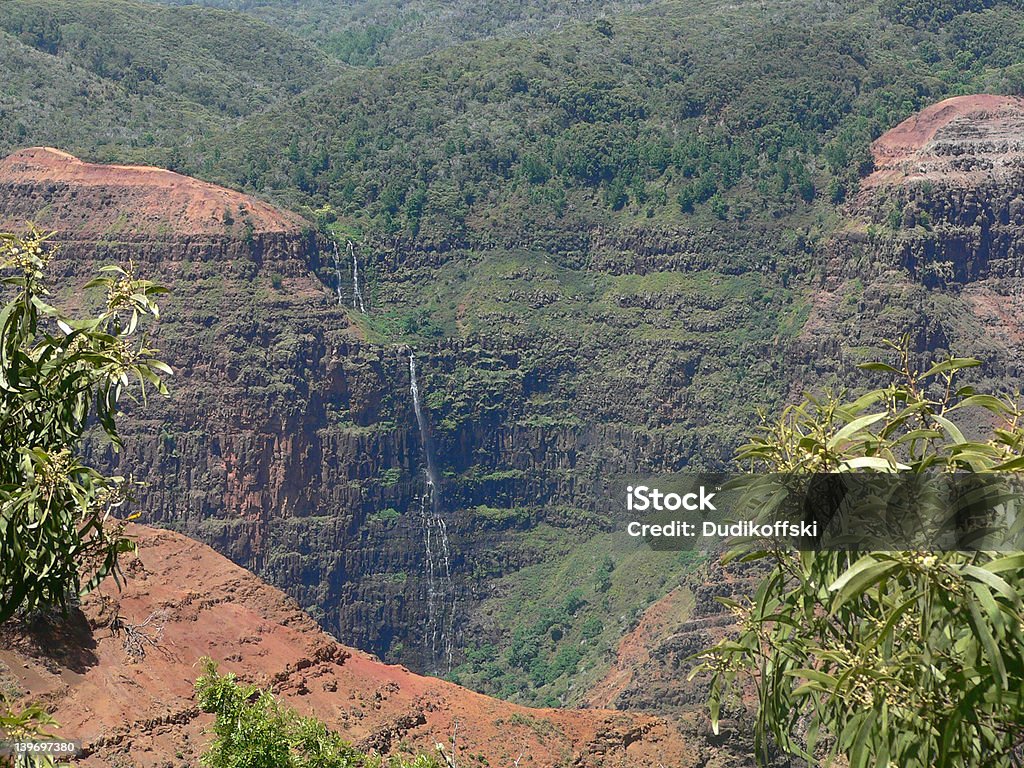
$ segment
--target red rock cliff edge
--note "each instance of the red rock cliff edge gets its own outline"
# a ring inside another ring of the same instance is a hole
[[[343,646],[320,629],[290,598],[201,544],[176,533],[133,525],[128,529],[139,545],[139,555],[129,557],[122,591],[110,580],[83,601],[82,611],[65,624],[34,630],[9,626],[0,630],[0,674],[6,687],[19,689],[27,700],[42,700],[61,724],[60,736],[82,739],[88,753],[81,766],[108,766],[119,763],[144,768],[193,766],[207,741],[210,717],[197,709],[192,688],[202,656],[209,656],[242,679],[270,687],[301,713],[316,715],[362,748],[387,753],[403,748],[434,751],[436,742],[449,743],[454,731],[461,763],[481,755],[492,766],[613,766],[686,766],[695,764],[694,750],[662,720],[648,716],[607,711],[533,710],[483,696],[438,679],[424,677]],[[118,621],[162,627],[161,639],[138,660],[125,649],[125,633],[116,629]]]

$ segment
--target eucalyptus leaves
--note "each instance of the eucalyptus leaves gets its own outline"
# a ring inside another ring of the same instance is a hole
[[[120,402],[128,396],[145,398],[148,388],[167,395],[161,377],[171,373],[170,367],[156,359],[141,330],[146,320],[160,316],[154,298],[165,289],[135,276],[131,268],[106,267],[85,288],[99,288],[107,293],[101,310],[95,316],[72,320],[50,305],[44,272],[54,249],[47,236],[32,228],[24,237],[0,233],[0,266],[7,302],[0,313],[0,622],[18,613],[67,608],[69,601],[115,572],[118,556],[133,546],[122,534],[120,523],[111,524],[110,515],[128,499],[130,483],[121,477],[109,477],[84,463],[80,446],[89,425],[96,424],[116,449],[120,447],[116,421]]]
[[[1021,588],[1024,571],[1024,554],[1012,552],[845,551],[802,552],[748,544],[730,553],[731,559],[770,561],[771,567],[749,604],[722,600],[738,619],[739,633],[703,654],[694,673],[712,673],[710,708],[716,731],[722,711],[742,704],[728,695],[754,691],[758,704],[754,735],[758,760],[766,761],[774,750],[827,764],[841,754],[850,767],[1020,766],[1024,734],[1024,617]],[[978,365],[974,359],[950,358],[919,372],[902,345],[897,365],[871,364],[863,367],[892,376],[893,383],[849,403],[838,397],[810,398],[786,410],[779,422],[768,424],[738,455],[753,470],[795,475],[849,471],[994,473],[1024,469],[1024,431],[1016,399],[980,394],[958,383],[959,371]],[[966,439],[969,428],[985,431],[985,439]]]

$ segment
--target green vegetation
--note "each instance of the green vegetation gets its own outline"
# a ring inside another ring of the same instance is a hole
[[[73,320],[48,303],[49,294],[43,272],[54,250],[43,234],[32,230],[26,237],[0,233],[0,267],[6,274],[1,281],[12,297],[0,313],[0,418],[4,427],[4,449],[0,463],[0,623],[19,612],[40,612],[55,608],[66,610],[82,591],[88,591],[117,569],[118,555],[133,548],[108,517],[129,499],[130,485],[121,477],[105,475],[84,463],[82,443],[87,427],[94,422],[116,450],[121,446],[116,421],[121,401],[136,387],[142,397],[148,388],[167,394],[160,377],[171,372],[147,346],[140,321],[159,316],[153,297],[164,290],[118,267],[108,267],[89,284],[106,292],[104,310],[97,316]]]
[[[195,682],[196,696],[201,709],[216,716],[212,728],[215,739],[201,759],[207,768],[436,768],[436,760],[421,755],[409,760],[396,757],[385,759],[379,756],[360,753],[315,718],[300,716],[277,700],[270,691],[238,683],[234,674],[220,674],[211,659],[204,659],[204,674]]]
[[[167,99],[180,98],[231,116],[244,115],[288,95],[297,93],[327,61],[302,43],[261,24],[234,15],[191,8],[167,9],[129,0],[99,3],[86,1],[71,4],[54,0],[7,0],[0,28],[35,50],[58,58],[64,65],[87,70],[108,81],[116,82],[124,91],[137,97],[153,95]],[[145,24],[138,23],[144,13]]]
[[[374,234],[401,232],[431,240],[489,240],[532,231],[551,239],[577,226],[633,221],[655,226],[685,216],[708,225],[723,220],[773,228],[779,216],[798,217],[847,197],[870,166],[869,141],[912,111],[950,94],[983,91],[1018,92],[1024,83],[1021,37],[1024,9],[1017,2],[890,0],[880,3],[827,2],[705,3],[677,0],[523,39],[479,43],[372,70],[336,68],[297,38],[243,15],[192,7],[161,8],[125,0],[109,3],[11,0],[0,23],[0,63],[12,73],[11,92],[25,110],[0,136],[0,146],[48,142],[97,156],[149,160],[272,195],[289,206],[331,207],[340,225]],[[490,36],[499,20],[536,14],[555,26],[567,5],[540,1],[535,8],[495,9],[500,3],[450,5],[451,16],[365,2],[340,11],[334,3],[225,2],[208,3],[247,11],[309,37],[351,61],[369,61],[406,21],[422,40],[427,17],[472,36]],[[584,20],[616,5],[596,2],[572,10]],[[83,118],[72,122],[30,118],[59,113]],[[508,31],[530,31],[512,18]]]
[[[1024,727],[1024,555],[983,552],[795,552],[767,549],[741,552],[747,560],[767,557],[773,565],[749,605],[723,600],[739,618],[741,633],[711,649],[698,669],[712,672],[711,713],[716,725],[730,687],[754,675],[759,705],[755,729],[757,756],[766,762],[773,746],[811,761],[844,754],[850,766],[1017,766]],[[958,372],[979,362],[952,357],[920,372],[904,350],[898,365],[866,364],[893,377],[893,383],[850,402],[838,397],[811,399],[787,409],[778,423],[770,424],[740,452],[740,459],[760,470],[790,474],[848,471],[852,467],[912,473],[1017,471],[1024,463],[1024,430],[1017,401],[979,393],[958,385]],[[979,421],[990,429],[985,440],[967,440],[961,430]]]
[[[652,1],[627,2],[619,0],[487,0],[474,2],[470,0],[359,0],[342,4],[327,0],[158,0],[167,5],[202,5],[241,11],[314,42],[330,54],[351,65],[376,65],[403,60],[474,39],[532,35],[576,21],[591,19]]]
[[[399,468],[391,467],[381,471],[380,476],[380,484],[385,487],[391,487],[397,484],[400,480],[402,476],[402,472]]]
[[[395,509],[390,507],[370,514],[367,518],[367,522],[371,524],[384,525],[391,525],[398,521],[401,517],[401,513]]]
[[[0,21],[0,66],[6,74],[0,148],[52,143],[94,159],[153,162],[254,192],[311,215],[322,230],[359,243],[372,314],[349,318],[368,343],[353,351],[345,373],[360,395],[371,392],[389,361],[372,344],[407,343],[422,351],[421,384],[453,508],[483,530],[502,530],[526,569],[515,575],[486,560],[471,565],[526,605],[521,615],[500,609],[494,634],[470,652],[459,679],[483,690],[529,702],[573,701],[582,682],[598,678],[617,639],[690,566],[680,561],[663,575],[599,536],[574,556],[562,512],[523,502],[525,482],[479,434],[525,445],[563,439],[582,449],[573,468],[528,471],[537,484],[567,481],[583,489],[617,456],[600,456],[602,443],[628,442],[634,454],[672,467],[722,467],[760,408],[777,412],[791,392],[792,348],[812,309],[807,284],[840,217],[834,206],[849,198],[871,166],[869,142],[914,110],[951,94],[981,91],[1024,93],[1024,12],[1016,2],[668,1],[594,20],[612,4],[555,2],[411,3],[259,0],[207,0],[267,21],[219,10],[151,7],[137,2],[10,0]],[[162,343],[209,351],[209,365],[226,378],[190,381],[196,399],[245,398],[297,425],[315,383],[309,376],[318,353],[350,338],[346,318],[295,319],[291,280],[235,263],[187,263],[173,277],[194,297],[187,308],[170,308],[196,334],[185,341],[169,322]],[[339,614],[322,556],[308,551],[309,533],[337,527],[336,510],[320,507],[312,517],[274,527],[261,575],[285,581],[317,616]],[[369,410],[333,393],[321,437],[357,440],[409,428],[406,392],[398,385]],[[350,485],[385,492],[364,510],[372,536],[401,524],[390,511],[416,477],[376,468]],[[956,313],[950,301],[917,285],[886,305],[875,320],[888,329]],[[212,470],[189,488],[167,488],[204,509],[226,486]],[[219,544],[248,535],[240,522],[204,520],[198,530]],[[174,425],[174,438],[200,452],[212,439],[204,424]],[[551,584],[580,589],[585,604],[570,614]],[[900,210],[872,230],[873,238],[903,227]],[[859,327],[858,301],[842,302],[843,319]],[[626,566],[651,577],[641,587],[621,577]],[[322,273],[325,295],[339,278]],[[585,490],[571,504],[587,506]],[[358,68],[331,65],[332,56]]]
[[[1017,0],[883,0],[881,7],[882,16],[905,25],[936,27],[966,14],[976,14],[987,9],[1004,6],[1019,10],[1024,6]]]
[[[578,223],[631,220],[660,222],[684,214],[704,221],[766,222],[845,199],[871,165],[867,144],[884,130],[926,104],[956,93],[984,90],[1014,91],[1022,58],[1012,38],[1024,18],[1024,9],[1005,3],[991,10],[964,9],[938,28],[913,29],[891,21],[872,4],[802,2],[747,4],[668,2],[597,24],[580,24],[539,38],[472,45],[384,69],[343,73],[222,136],[197,142],[194,169],[271,194],[287,202],[318,207],[328,202],[342,219],[371,232],[401,232],[429,239],[472,239],[496,227],[502,234],[529,226],[561,233]]]
[[[4,108],[7,119],[0,121],[0,153],[30,144],[46,144],[108,160],[142,159],[177,170],[182,166],[185,145],[194,138],[297,93],[313,80],[334,74],[328,58],[299,40],[248,17],[197,8],[165,8],[131,0],[83,0],[71,4],[57,0],[7,0],[0,16],[0,68],[4,73]]]
[[[34,704],[15,710],[8,705],[6,696],[0,691],[0,747],[6,742],[44,740],[53,736],[49,728],[58,724],[40,705]],[[45,755],[26,755],[20,758],[19,768],[53,768],[57,764],[53,757]],[[15,767],[13,763],[0,762],[0,765]]]
[[[534,706],[562,706],[576,704],[607,672],[620,638],[635,627],[646,608],[679,584],[702,560],[693,552],[678,553],[676,557],[651,552],[623,534],[598,534],[582,540],[566,530],[549,542],[538,542],[537,564],[498,579],[496,589],[502,597],[489,599],[484,608],[500,628],[496,634],[466,649],[466,662],[453,670],[450,679],[489,694]],[[684,621],[693,600],[688,595],[676,601],[673,618]],[[516,541],[518,546],[535,535],[532,530]],[[545,535],[537,528],[537,539]]]

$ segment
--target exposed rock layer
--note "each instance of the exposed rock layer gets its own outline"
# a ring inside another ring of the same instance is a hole
[[[172,400],[132,409],[125,427],[126,451],[117,456],[97,446],[95,459],[146,480],[138,500],[145,519],[189,533],[293,595],[325,627],[350,643],[427,670],[443,671],[416,631],[429,614],[426,554],[418,502],[424,491],[424,457],[409,394],[408,350],[366,343],[337,298],[338,275],[330,249],[292,215],[276,212],[251,198],[155,169],[89,165],[53,149],[19,151],[0,164],[0,228],[16,229],[27,219],[55,232],[60,251],[50,267],[63,280],[60,305],[79,310],[94,301],[77,290],[103,263],[134,261],[142,274],[172,289],[152,339],[175,369]],[[506,375],[499,388],[474,394],[484,406],[435,439],[443,467],[442,504],[448,521],[459,636],[476,599],[489,593],[489,580],[551,555],[516,535],[543,522],[585,534],[589,523],[565,517],[566,511],[588,507],[604,477],[641,467],[677,467],[696,450],[693,437],[677,433],[640,432],[614,423],[527,424],[518,420],[517,407],[549,385],[545,380],[517,376],[518,352],[501,356],[458,342],[437,343],[420,361],[420,387],[433,423],[433,397],[470,366]],[[670,421],[678,376],[688,375],[685,367],[657,379],[665,395],[656,419]],[[501,521],[473,515],[479,505],[530,510]],[[613,403],[595,395],[593,402],[604,409],[641,408],[626,392]],[[422,255],[395,253],[381,264],[399,273]],[[217,223],[220,204],[224,211],[245,211],[231,223]]]
[[[139,555],[128,560],[123,591],[110,582],[88,597],[70,622],[28,629],[7,625],[0,632],[0,669],[6,687],[15,687],[28,699],[43,699],[61,725],[60,736],[82,740],[87,755],[80,766],[130,765],[145,768],[194,766],[207,741],[211,718],[198,710],[191,691],[201,657],[209,656],[242,679],[269,688],[302,713],[316,715],[364,749],[388,753],[402,750],[434,752],[436,743],[444,743],[451,754],[451,737],[456,734],[457,762],[464,764],[483,759],[491,765],[574,766],[693,766],[694,754],[673,730],[657,718],[604,711],[531,710],[485,697],[437,679],[420,677],[401,667],[384,665],[371,656],[341,645],[318,628],[291,599],[206,547],[179,534],[132,525],[128,531],[139,543]],[[140,660],[126,652],[126,623],[156,639]]]

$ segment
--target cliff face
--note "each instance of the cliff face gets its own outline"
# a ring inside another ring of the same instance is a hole
[[[1024,100],[1015,97],[967,96],[941,101],[890,130],[873,144],[876,170],[866,178],[856,204],[856,215],[875,225],[875,264],[903,269],[928,287],[944,287],[1001,278],[1019,278],[1022,274],[1021,230],[1024,225]]]
[[[1024,147],[1020,134],[1024,124],[1024,99],[983,95],[952,98],[929,107],[880,137],[873,145],[875,169],[847,209],[845,225],[822,247],[819,259],[820,288],[802,335],[802,355],[830,348],[832,359],[908,332],[920,350],[954,350],[986,360],[985,371],[995,383],[1010,383],[1020,375],[1022,284],[1024,273]]]
[[[419,356],[418,379],[427,428],[441,473],[436,511],[425,505],[427,461],[411,398],[410,349],[369,343],[337,296],[350,288],[347,266],[298,219],[245,196],[158,169],[91,165],[56,150],[34,149],[15,153],[0,164],[0,228],[17,229],[29,220],[54,232],[61,249],[51,267],[64,283],[60,303],[73,309],[97,300],[77,290],[104,263],[133,261],[140,272],[171,289],[152,339],[175,370],[172,399],[129,408],[122,455],[94,445],[95,459],[146,481],[136,504],[146,521],[171,527],[201,540],[294,596],[321,624],[347,642],[428,671],[444,671],[457,660],[473,605],[491,592],[491,580],[559,553],[572,537],[596,531],[603,523],[590,511],[607,477],[643,466],[678,467],[693,451],[693,438],[560,417],[557,408],[539,418],[523,418],[524,403],[546,391],[548,382],[524,372],[518,353],[498,354],[463,341],[434,344]],[[397,253],[392,269],[400,275],[408,262]],[[552,546],[550,529],[565,531]]]
[[[130,765],[139,768],[185,768],[196,764],[209,738],[210,717],[198,711],[191,691],[201,657],[210,656],[245,681],[268,687],[301,713],[315,715],[362,748],[383,753],[435,751],[435,743],[444,743],[450,753],[454,733],[459,763],[477,760],[493,765],[573,766],[693,766],[694,754],[673,730],[657,718],[604,711],[578,712],[528,709],[482,696],[439,680],[421,677],[342,645],[321,631],[295,602],[205,546],[172,532],[131,525],[128,532],[139,543],[139,555],[128,558],[124,590],[109,583],[85,599],[81,610],[65,622],[25,627],[8,624],[1,630],[0,676],[6,688],[33,700],[44,700],[61,726],[59,736],[81,740],[86,752],[80,766]],[[131,652],[126,626],[137,628],[154,641],[143,643],[144,656]]]
[[[503,599],[496,579],[566,556],[609,524],[601,513],[616,477],[728,462],[732,442],[755,421],[754,410],[838,376],[849,386],[861,380],[853,364],[874,356],[882,340],[909,333],[918,349],[972,354],[987,360],[982,386],[1011,385],[1019,375],[1023,340],[1020,262],[1024,188],[1015,139],[1024,111],[1016,99],[972,97],[939,104],[876,142],[876,168],[835,232],[818,243],[799,238],[775,254],[732,251],[727,234],[671,230],[580,234],[551,254],[521,251],[511,243],[483,253],[397,242],[356,256],[372,276],[371,316],[352,311],[350,264],[297,219],[244,196],[159,170],[88,165],[53,150],[25,150],[0,163],[0,226],[9,230],[29,219],[56,231],[62,250],[52,269],[66,281],[61,299],[73,309],[93,301],[76,290],[102,263],[128,260],[172,290],[154,339],[176,371],[171,400],[133,409],[126,424],[126,451],[117,457],[96,445],[96,458],[146,480],[138,505],[148,521],[187,532],[289,593],[326,629],[349,643],[424,671],[445,672],[467,646],[501,638],[490,608]],[[427,494],[425,445],[411,399],[410,348],[385,343],[394,324],[418,327],[417,386],[438,476],[436,497]],[[652,699],[635,692],[658,673],[642,674],[633,684],[608,682],[602,699],[623,706],[648,706]],[[689,706],[694,692],[665,690],[657,697]],[[623,667],[658,665],[661,655],[653,653]],[[634,584],[640,602],[659,597]],[[810,277],[792,271],[805,262],[814,266]],[[433,296],[464,297],[451,307]]]

